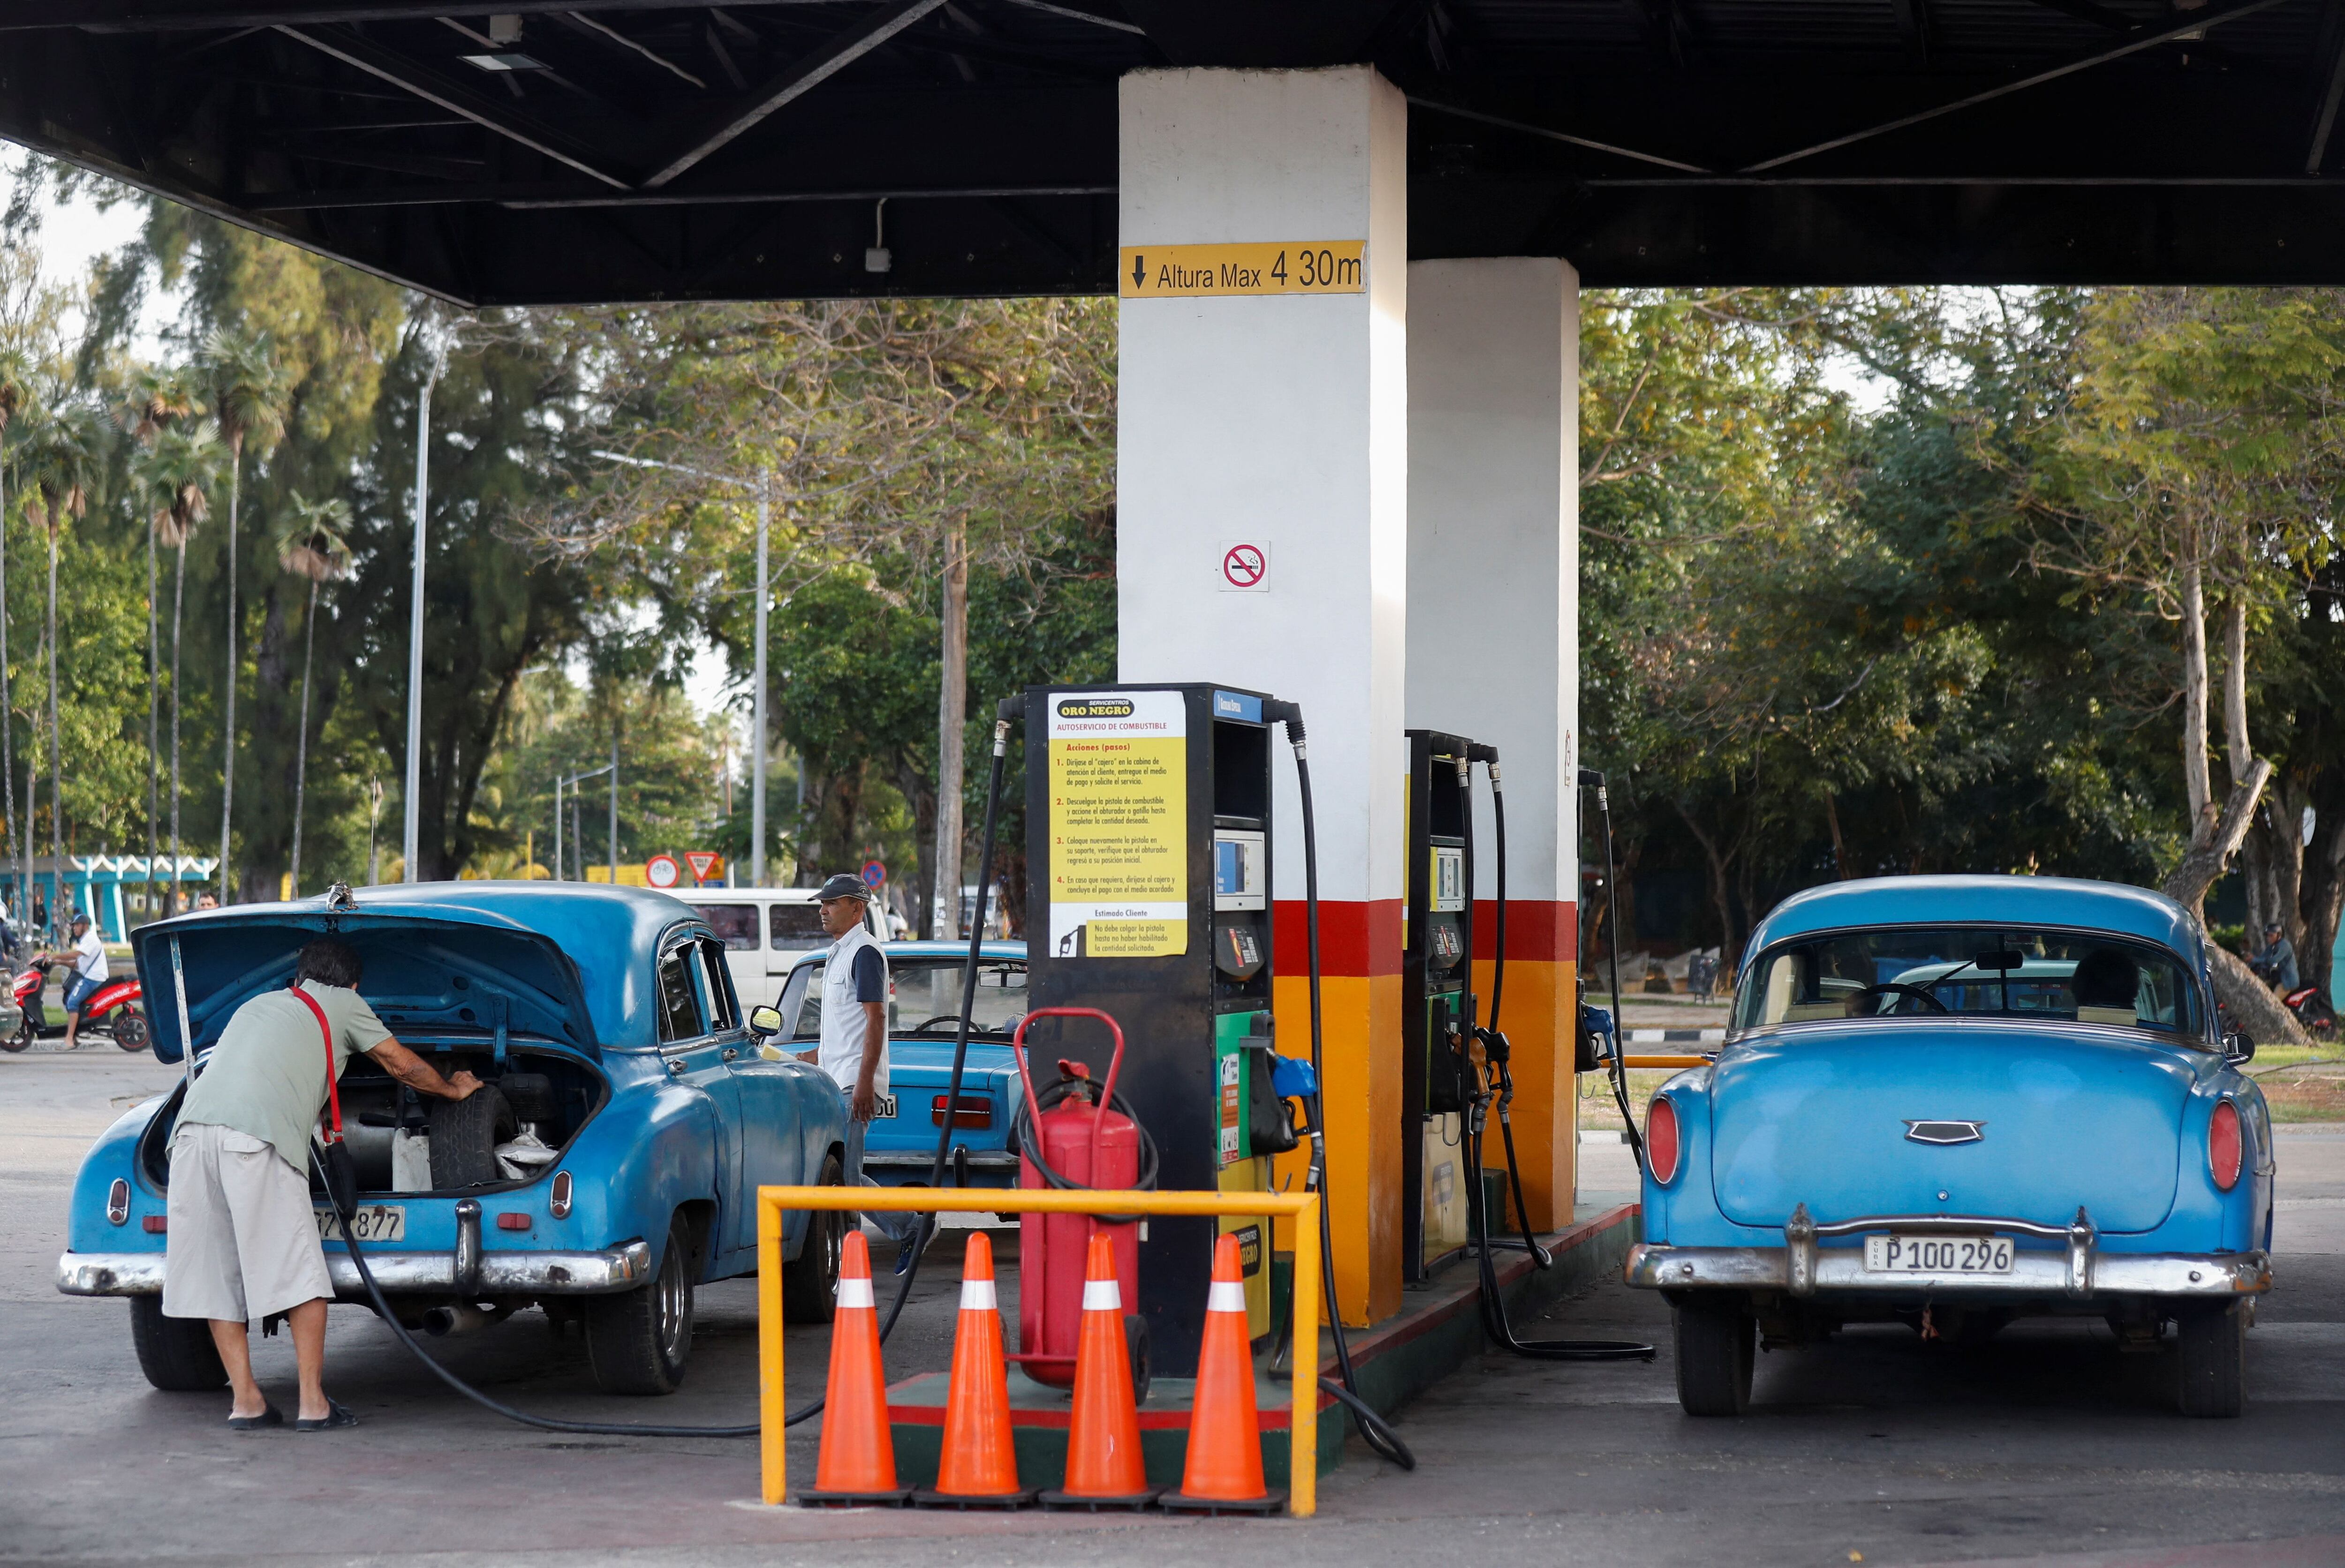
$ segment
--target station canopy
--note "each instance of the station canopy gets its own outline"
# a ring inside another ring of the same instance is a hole
[[[2336,0],[728,0],[723,5],[590,0],[0,0],[0,136],[467,305],[747,298],[1112,292],[1116,283],[1117,78],[1136,67],[1373,65],[1409,96],[1409,241],[1413,258],[1560,255],[1592,286],[2025,282],[2334,282],[2345,278],[2345,205],[2335,124],[2345,83],[2345,5]]]

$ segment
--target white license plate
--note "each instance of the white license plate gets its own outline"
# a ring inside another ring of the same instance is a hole
[[[1865,1238],[1865,1268],[1871,1271],[1944,1274],[2005,1274],[2012,1270],[2014,1246],[2009,1238],[1988,1236],[1918,1236],[1893,1234],[1872,1235]]]
[[[874,1094],[874,1119],[892,1119],[898,1115],[898,1100],[892,1094]]]
[[[403,1240],[407,1211],[403,1206],[372,1205],[360,1207],[355,1211],[355,1228],[360,1243]],[[343,1229],[339,1217],[330,1207],[312,1209],[321,1240],[343,1240]]]

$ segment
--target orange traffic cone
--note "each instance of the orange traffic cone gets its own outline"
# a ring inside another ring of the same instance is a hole
[[[816,1488],[797,1494],[801,1504],[816,1506],[902,1506],[911,1491],[898,1486],[867,1239],[858,1229],[845,1238],[836,1296],[831,1351]]]
[[[1020,1488],[1013,1447],[1001,1326],[998,1310],[990,1238],[973,1231],[968,1243],[936,1488],[914,1493],[915,1503],[923,1506],[1000,1508],[1020,1506],[1033,1499],[1033,1491]]]
[[[1046,1508],[1097,1511],[1146,1507],[1161,1491],[1147,1485],[1113,1244],[1105,1233],[1095,1231],[1090,1241],[1074,1381],[1064,1490],[1041,1493],[1041,1501]]]
[[[1284,1506],[1285,1492],[1267,1491],[1264,1478],[1247,1313],[1238,1243],[1234,1236],[1223,1235],[1217,1243],[1201,1347],[1182,1490],[1160,1500],[1165,1509],[1208,1512],[1269,1512]],[[1312,1419],[1315,1411],[1297,1409],[1293,1419]]]

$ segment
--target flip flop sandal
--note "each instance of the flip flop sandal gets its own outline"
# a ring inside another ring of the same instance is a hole
[[[230,1430],[241,1431],[253,1431],[282,1425],[284,1419],[280,1411],[271,1404],[265,1404],[264,1411],[256,1416],[228,1418],[227,1423]]]
[[[295,1431],[303,1432],[320,1431],[353,1427],[359,1423],[359,1419],[353,1412],[329,1399],[330,1413],[327,1417],[311,1420],[296,1420],[293,1423]]]

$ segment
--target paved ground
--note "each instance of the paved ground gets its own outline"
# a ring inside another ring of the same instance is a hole
[[[754,1443],[553,1437],[507,1425],[456,1401],[422,1376],[364,1312],[338,1309],[330,1341],[331,1387],[367,1423],[343,1435],[232,1437],[219,1427],[225,1399],[155,1393],[137,1373],[122,1303],[64,1300],[49,1286],[68,1185],[83,1148],[110,1118],[169,1077],[167,1069],[105,1049],[0,1058],[0,1562],[545,1563],[878,1564],[930,1557],[957,1563],[1222,1564],[1252,1553],[1367,1566],[1456,1556],[1568,1563],[2055,1563],[2074,1568],[2122,1564],[2339,1564],[2345,1552],[2345,1135],[2290,1131],[2282,1143],[2281,1284],[2251,1336],[2251,1412],[2238,1423],[2188,1423],[2168,1413],[2161,1361],[2123,1358],[2096,1331],[2018,1329],[1981,1351],[1924,1346],[1904,1331],[1853,1332],[1830,1346],[1763,1358],[1755,1414],[1741,1422],[1690,1421],[1675,1409],[1667,1355],[1651,1366],[1539,1364],[1487,1357],[1410,1409],[1401,1425],[1423,1462],[1412,1476],[1379,1465],[1355,1444],[1323,1490],[1320,1519],[1251,1523],[775,1511],[756,1506]],[[598,1400],[574,1351],[553,1345],[535,1313],[443,1348],[452,1364],[515,1401],[553,1413],[694,1421],[744,1421],[753,1414],[753,1310],[744,1285],[706,1290],[690,1387],[672,1401]],[[1667,1319],[1646,1297],[1608,1285],[1564,1305],[1524,1334],[1619,1334],[1666,1340]],[[953,1270],[939,1270],[890,1349],[890,1366],[942,1365]],[[819,1387],[820,1338],[793,1335],[793,1399]],[[290,1397],[290,1348],[280,1338],[260,1343],[262,1374],[281,1401]],[[1626,1150],[1588,1148],[1590,1188],[1629,1186]]]

